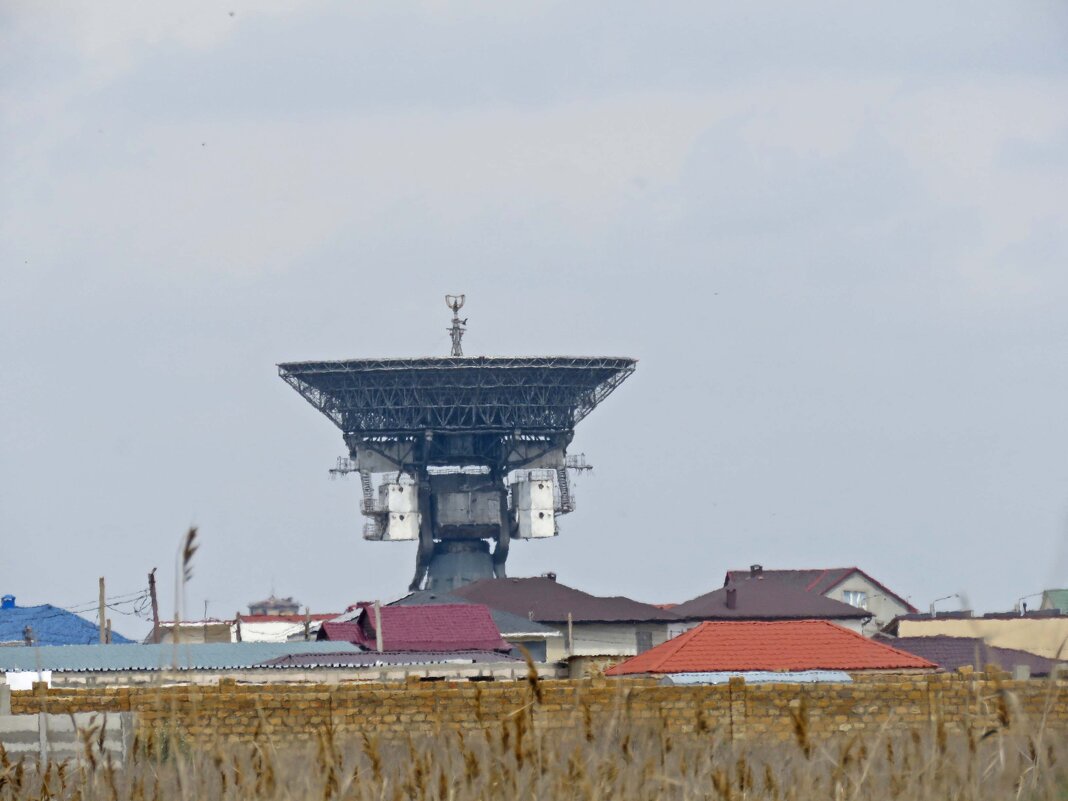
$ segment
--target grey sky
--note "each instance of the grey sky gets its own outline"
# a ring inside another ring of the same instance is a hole
[[[344,449],[338,432],[275,376],[281,360],[447,353],[445,292],[468,293],[468,352],[635,355],[639,372],[580,427],[574,444],[598,469],[578,485],[578,507],[554,542],[516,543],[509,566],[514,575],[556,570],[567,584],[654,601],[680,601],[718,585],[726,568],[860,565],[919,604],[961,590],[977,608],[996,608],[1068,578],[1068,6],[1058,3],[858,3],[508,4],[275,2],[53,3],[9,1],[0,6],[0,454],[0,589],[28,602],[68,604],[92,598],[102,573],[115,593],[133,590],[159,565],[167,614],[177,539],[195,521],[204,534],[188,609],[229,615],[272,588],[323,611],[402,592],[411,573],[412,548],[361,540],[356,482],[327,482],[326,470]],[[120,616],[119,631],[144,630]]]

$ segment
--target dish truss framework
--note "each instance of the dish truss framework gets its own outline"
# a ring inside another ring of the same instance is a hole
[[[417,540],[416,571],[409,588],[444,590],[488,576],[504,577],[510,539],[537,539],[557,534],[556,517],[575,508],[567,470],[589,469],[583,458],[567,456],[576,425],[635,371],[636,360],[622,357],[452,357],[290,362],[278,366],[280,377],[341,429],[349,454],[332,473],[359,472],[363,493],[361,510],[369,519],[363,534],[369,540]]]

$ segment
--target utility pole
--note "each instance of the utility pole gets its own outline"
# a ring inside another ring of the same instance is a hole
[[[304,640],[309,642],[310,638],[310,626],[311,624],[310,607],[306,606],[305,608],[304,621]]]
[[[107,640],[106,637],[105,625],[106,603],[105,578],[100,576],[99,581],[98,625],[99,631],[99,640],[100,644],[105,644]]]
[[[373,607],[376,638],[376,649],[380,654],[383,650],[383,637],[381,615],[381,607],[380,602],[376,600]]]
[[[573,617],[571,612],[568,612],[567,619],[567,649],[569,657],[573,656],[574,649],[573,648]]]
[[[160,643],[160,627],[159,612],[155,578],[156,567],[148,574],[148,580],[153,624],[152,635],[152,642],[156,644]]]
[[[111,631],[112,623],[110,618],[107,618],[105,627],[106,631],[105,642],[107,644],[111,644],[112,640],[112,633]]]

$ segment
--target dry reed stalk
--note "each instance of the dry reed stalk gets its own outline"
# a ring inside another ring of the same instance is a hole
[[[809,720],[807,702],[807,697],[802,693],[800,700],[798,709],[796,711],[791,708],[790,713],[793,723],[793,729],[798,744],[807,759],[811,757],[812,749],[811,740],[809,734]]]
[[[248,744],[180,740],[179,721],[171,723],[175,738],[152,748],[152,729],[147,729],[125,763],[110,763],[94,720],[81,737],[93,756],[80,756],[77,771],[57,763],[48,769],[31,759],[14,759],[0,751],[0,801],[172,801],[179,798],[209,801],[262,801],[266,799],[372,801],[415,798],[445,801],[495,801],[499,799],[591,799],[681,801],[715,798],[736,801],[861,801],[943,801],[950,798],[972,801],[1065,801],[1068,741],[1060,730],[1041,731],[1010,708],[1013,726],[982,742],[969,733],[925,724],[897,734],[885,723],[873,741],[857,735],[820,739],[808,723],[808,755],[795,730],[792,741],[712,739],[696,731],[691,718],[666,714],[652,724],[628,719],[604,726],[597,711],[590,740],[584,726],[534,730],[528,713],[504,720],[500,735],[473,731],[372,740],[369,731],[356,736],[329,724],[303,744],[268,745],[262,725]]]

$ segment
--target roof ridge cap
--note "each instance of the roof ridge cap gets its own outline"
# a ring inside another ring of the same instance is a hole
[[[829,571],[827,568],[823,568],[819,576],[811,582],[805,587],[805,591],[809,592],[822,581]]]

